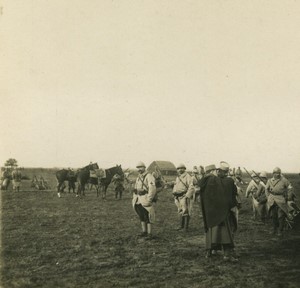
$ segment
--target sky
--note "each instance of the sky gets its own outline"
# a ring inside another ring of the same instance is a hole
[[[285,172],[300,172],[300,1],[214,1],[180,1],[174,0],[156,1],[38,0],[18,0],[12,1],[0,0],[0,88],[1,122],[0,163],[2,167],[8,158],[15,158],[21,167],[83,167],[91,161],[96,162],[104,169],[121,163],[123,168],[134,168],[138,161],[144,161],[147,166],[154,160],[172,161],[176,165],[183,162],[189,170],[195,165],[207,165],[227,161],[231,167],[271,171],[278,165]]]

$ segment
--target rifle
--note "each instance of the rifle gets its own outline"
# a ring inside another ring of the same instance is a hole
[[[250,177],[252,180],[253,178],[246,168],[244,166],[243,168]]]
[[[264,182],[260,176],[253,170],[253,173],[258,177],[260,181],[264,183]]]

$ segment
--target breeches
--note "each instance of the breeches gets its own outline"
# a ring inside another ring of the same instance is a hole
[[[176,197],[175,199],[175,203],[178,209],[178,213],[183,215],[184,216],[189,214],[188,210],[188,206],[187,199],[186,197]]]
[[[140,204],[135,204],[135,210],[138,215],[141,222],[143,222],[150,223],[149,216],[149,212]]]
[[[285,212],[281,209],[280,208],[278,205],[274,204],[270,209],[270,213],[273,223],[274,227],[279,227],[280,230],[283,230],[284,221],[286,216]]]

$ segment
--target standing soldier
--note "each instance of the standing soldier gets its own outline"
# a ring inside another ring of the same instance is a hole
[[[238,167],[235,172],[233,172],[237,180],[242,184],[243,184],[242,175],[243,177],[242,172],[240,167]]]
[[[175,184],[173,188],[173,194],[176,206],[177,206],[180,220],[180,225],[178,230],[183,229],[188,230],[189,223],[192,212],[193,201],[195,190],[192,177],[186,172],[186,166],[183,164],[178,164],[177,169],[178,175],[175,181]]]
[[[266,184],[268,180],[267,175],[267,173],[263,171],[264,172],[261,172],[259,176],[260,180],[257,191],[253,196],[258,204],[257,205],[257,212],[260,217],[261,221],[265,224],[267,213],[266,202],[267,204],[267,199],[265,191]]]
[[[139,174],[136,180],[133,196],[132,204],[135,211],[139,217],[141,223],[142,233],[139,235],[142,237],[146,237],[146,239],[152,239],[152,224],[155,220],[155,213],[153,201],[155,197],[156,193],[155,180],[151,173],[147,173],[145,164],[143,162],[139,162],[136,166]]]
[[[193,184],[195,189],[194,200],[196,202],[200,202],[200,189],[199,184],[198,184],[201,178],[203,177],[202,174],[200,174],[197,168],[197,166],[194,166],[193,171],[192,178],[193,176]]]
[[[281,169],[277,167],[273,171],[273,177],[267,181],[266,187],[267,205],[269,213],[272,219],[273,225],[273,229],[272,234],[276,234],[276,231],[278,236],[282,236],[283,229],[284,225],[285,218],[289,216],[289,208],[287,204],[287,198],[288,194],[293,188],[291,184],[281,173]]]
[[[12,173],[13,189],[14,190],[17,192],[21,191],[20,190],[21,180],[22,176],[21,173],[17,167],[15,167]]]
[[[258,203],[256,199],[256,195],[258,188],[259,182],[260,182],[259,178],[256,173],[252,173],[251,176],[252,180],[250,181],[246,190],[246,198],[248,198],[251,194],[252,200],[252,206],[253,214],[253,218],[255,221],[257,214],[257,208],[259,203]]]
[[[115,200],[120,199],[121,201],[123,192],[125,190],[124,185],[124,178],[118,174],[115,174],[112,179],[112,183],[114,184],[115,190]]]

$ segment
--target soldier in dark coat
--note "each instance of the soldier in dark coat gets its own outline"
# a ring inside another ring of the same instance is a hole
[[[234,213],[230,210],[237,206],[236,196],[237,194],[237,189],[232,178],[228,177],[227,176],[229,169],[227,162],[221,162],[220,166],[217,170],[215,165],[210,165],[206,167],[206,175],[199,181],[200,189],[201,204],[206,238],[206,251],[207,249],[206,257],[210,257],[212,255],[212,251],[219,250],[223,250],[225,261],[237,262],[238,260],[233,256],[234,242],[233,237],[237,227],[237,222]]]

